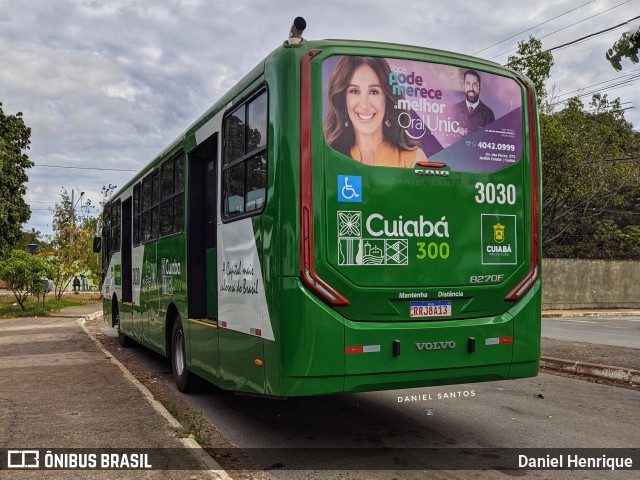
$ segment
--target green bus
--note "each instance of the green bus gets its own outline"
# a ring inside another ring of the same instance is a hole
[[[103,211],[102,245],[104,314],[118,329],[122,345],[135,341],[171,359],[176,385],[187,392],[197,375],[225,390],[277,397],[398,389],[537,376],[540,356],[541,301],[540,216],[540,152],[536,95],[530,80],[495,63],[463,55],[420,47],[351,40],[306,41],[301,35],[305,22],[297,17],[290,36],[111,198]]]

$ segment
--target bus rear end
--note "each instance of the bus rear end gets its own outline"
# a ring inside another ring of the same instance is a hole
[[[386,45],[324,43],[309,44],[309,52],[301,59],[300,196],[300,278],[311,305],[301,306],[314,359],[304,368],[286,368],[287,352],[283,356],[289,393],[305,393],[298,376],[322,374],[323,367],[309,368],[324,363],[327,376],[342,370],[342,391],[359,391],[404,388],[536,376],[540,354],[540,336],[539,153],[535,94],[527,80],[497,65],[447,53],[407,47],[400,50]],[[338,390],[335,382],[324,388],[316,378],[317,389]]]

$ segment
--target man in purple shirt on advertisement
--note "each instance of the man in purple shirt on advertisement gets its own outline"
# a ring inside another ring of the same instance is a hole
[[[452,108],[452,120],[459,122],[459,132],[463,135],[477,131],[480,127],[484,127],[495,120],[494,114],[492,110],[480,100],[481,84],[481,79],[479,73],[474,70],[467,70],[464,74],[464,84],[465,100],[455,104]]]

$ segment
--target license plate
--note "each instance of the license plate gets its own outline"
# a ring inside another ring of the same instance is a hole
[[[410,318],[426,318],[449,317],[451,316],[451,302],[445,301],[434,301],[430,302],[410,302]]]

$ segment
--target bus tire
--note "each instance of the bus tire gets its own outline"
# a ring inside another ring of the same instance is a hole
[[[128,336],[121,331],[120,326],[119,324],[118,326],[118,340],[120,345],[124,348],[128,348],[133,346],[134,345],[134,341]]]
[[[120,345],[124,348],[133,347],[133,340],[121,331],[119,309],[116,297],[114,296],[112,303],[113,306],[112,311],[112,324],[118,331],[118,341]]]
[[[174,323],[171,338],[171,359],[174,382],[179,391],[185,393],[192,391],[194,386],[194,374],[190,373],[187,369],[185,348],[184,331],[180,317],[177,317]]]

